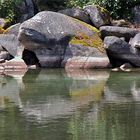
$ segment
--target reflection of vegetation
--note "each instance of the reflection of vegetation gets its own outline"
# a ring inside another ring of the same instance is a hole
[[[93,108],[88,111],[84,113],[77,113],[72,116],[70,121],[69,122],[69,127],[68,131],[71,135],[72,133],[72,140],[77,140],[81,139],[92,140],[128,140],[139,139],[140,117],[139,119],[140,112],[137,112],[139,107],[139,105],[138,104],[137,108],[135,104],[125,104],[121,105],[117,104],[108,104],[106,103],[101,105],[100,107],[96,104],[93,105]],[[98,108],[95,107],[98,106]]]

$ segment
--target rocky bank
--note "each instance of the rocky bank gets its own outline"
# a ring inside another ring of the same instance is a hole
[[[113,21],[110,16],[109,12],[105,9],[101,7],[93,5],[90,5],[83,8],[84,9],[75,8],[63,10],[57,12],[47,11],[43,11],[36,14],[35,11],[28,18],[24,18],[23,22],[19,23],[8,28],[2,31],[2,34],[0,34],[0,69],[4,70],[7,69],[23,69],[40,67],[47,68],[64,68],[68,69],[75,68],[85,68],[83,69],[92,68],[107,68],[121,67],[122,69],[128,64],[133,67],[140,67],[140,31],[138,28],[134,28],[130,23],[119,21]]]

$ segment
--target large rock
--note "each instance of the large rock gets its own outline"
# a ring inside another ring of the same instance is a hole
[[[121,37],[125,37],[125,40],[128,41],[131,39],[129,38],[133,38],[136,34],[140,32],[139,30],[131,28],[123,27],[109,26],[104,26],[100,27],[101,34],[104,39],[106,36],[112,36]]]
[[[78,20],[59,13],[45,11],[37,14],[37,15],[21,24],[20,30],[19,33],[19,38],[20,42],[24,45],[25,49],[32,51],[35,53],[42,67],[62,67],[83,68],[92,68],[107,67],[109,63],[108,57],[107,56],[103,48],[102,40],[100,39],[99,35],[99,31],[95,28],[83,22]]]
[[[95,5],[90,5],[85,7],[84,6],[84,10],[89,14],[90,18],[90,19],[95,27],[99,28],[100,27],[104,25],[110,25],[111,21],[110,23],[110,15],[108,11],[102,7]]]
[[[22,56],[22,53],[24,48],[23,48],[18,40],[17,36],[16,36],[13,34],[0,34],[0,51],[6,50],[8,52],[14,57],[17,56]]]
[[[139,34],[135,34],[137,35],[129,41],[131,42],[128,43],[132,44],[130,45],[138,49],[140,49],[140,33],[137,33]]]
[[[20,43],[17,38],[18,33],[19,29],[19,25],[21,24],[17,24],[15,25],[14,25],[10,27],[4,31],[4,34],[0,34],[0,60],[2,60],[2,62],[6,60],[9,60],[16,56],[18,54],[17,51],[17,49],[18,51],[20,46],[21,48]],[[18,29],[17,27],[18,25]]]
[[[4,50],[2,51],[0,51],[0,60],[5,60],[3,61],[8,60],[12,59],[12,57],[9,52],[8,52]]]
[[[88,14],[84,11],[78,8],[74,8],[70,9],[67,9],[58,11],[58,12],[69,16],[80,20],[86,23],[90,24],[91,22]]]
[[[0,18],[0,27],[5,27],[7,23],[7,22],[4,18]]]
[[[4,34],[15,34],[13,35],[18,36],[19,29],[21,24],[19,23],[16,24],[11,26],[4,31]]]
[[[8,70],[27,69],[27,65],[25,63],[22,58],[22,54],[24,49],[21,45],[17,38],[18,37],[13,34],[1,34],[0,37],[0,61],[1,59],[0,64],[0,69],[5,70],[10,69]],[[5,61],[5,60],[9,60],[10,61]],[[14,59],[11,58],[15,57],[14,58]]]
[[[133,9],[133,20],[136,26],[140,26],[140,5],[136,5]]]
[[[26,69],[28,68],[24,61],[23,60],[23,59],[16,57],[15,58],[9,61],[7,61],[4,63],[0,64],[0,69],[7,70],[7,69],[11,70],[15,70]]]
[[[38,12],[38,8],[36,2],[36,0],[22,0],[20,4],[18,9],[21,16],[20,17],[18,20],[20,21],[18,22],[22,22],[32,17]]]
[[[66,4],[67,0],[35,0],[37,4],[40,11],[46,11],[47,10],[52,11],[56,11],[64,9],[66,6]]]
[[[114,26],[123,27],[133,27],[133,24],[126,20],[122,19],[118,20],[112,20],[111,24]]]
[[[125,63],[129,63],[136,67],[139,67],[140,65],[140,53],[134,48],[129,45],[131,44],[129,44],[123,40],[117,37],[113,36],[109,36],[104,39],[104,45],[105,47],[111,63],[114,67],[119,66]]]

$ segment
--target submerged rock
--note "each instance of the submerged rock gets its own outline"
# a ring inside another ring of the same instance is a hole
[[[102,7],[95,5],[89,5],[85,7],[84,6],[84,10],[89,14],[90,18],[90,19],[95,27],[99,28],[100,27],[104,25],[110,25],[111,21],[110,20],[110,14],[107,10]]]
[[[140,32],[138,29],[136,29],[124,27],[109,26],[102,26],[101,28],[100,26],[100,30],[101,32],[102,38],[105,38],[107,36],[113,36],[120,37],[124,37],[126,41],[129,41],[131,37],[132,39],[136,34]]]
[[[19,39],[23,46],[28,50],[33,51],[36,55],[39,62],[42,67],[61,67],[82,68],[103,68],[108,67],[109,61],[109,60],[104,50],[102,41],[99,36],[99,31],[95,28],[81,21],[67,16],[59,13],[45,11],[37,14],[37,15],[30,19],[22,23],[20,28],[19,35]]]

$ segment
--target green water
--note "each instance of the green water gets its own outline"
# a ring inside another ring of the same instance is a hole
[[[83,71],[81,70],[67,71],[61,70],[51,70],[29,71],[25,73],[15,72],[16,73],[8,72],[8,76],[0,75],[0,140],[139,140],[140,138],[140,72],[135,72],[127,73],[103,71]]]

